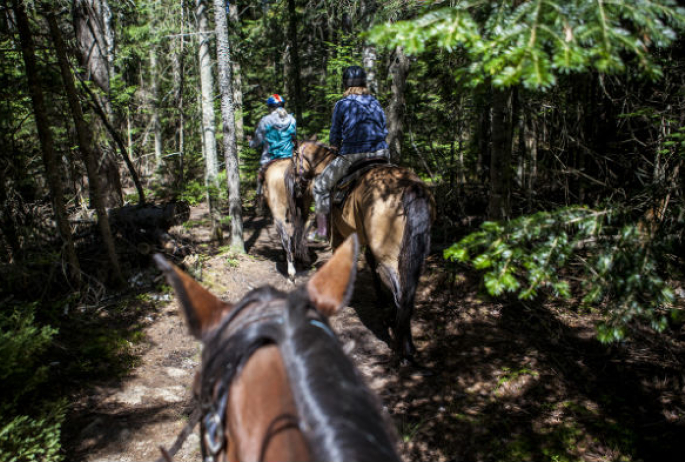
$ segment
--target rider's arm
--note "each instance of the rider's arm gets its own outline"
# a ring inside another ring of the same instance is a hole
[[[333,147],[340,147],[342,143],[342,125],[343,119],[342,115],[343,109],[343,105],[340,100],[335,106],[333,113],[330,133],[329,138],[330,145]]]
[[[249,148],[257,148],[263,144],[264,144],[266,129],[266,125],[265,118],[262,118],[260,121],[256,130],[254,138],[249,142]]]

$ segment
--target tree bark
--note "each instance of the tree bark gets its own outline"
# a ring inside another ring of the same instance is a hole
[[[163,153],[163,145],[162,128],[160,120],[159,89],[159,81],[157,58],[157,47],[153,45],[150,50],[150,97],[151,119],[152,130],[154,137],[155,172],[160,174],[162,165]]]
[[[377,55],[376,47],[369,44],[365,44],[362,51],[362,63],[367,75],[367,87],[373,95],[378,94],[379,89],[375,69],[376,69]]]
[[[102,13],[104,33],[106,44],[106,54],[107,58],[109,75],[108,76],[110,82],[114,79],[115,73],[115,33],[112,12],[107,0],[100,0]]]
[[[55,218],[69,266],[68,272],[71,283],[80,284],[80,266],[76,253],[71,230],[68,220],[60,174],[59,157],[55,155],[53,140],[46,112],[42,88],[36,62],[35,49],[27,15],[21,0],[12,0],[12,7],[15,13],[23,58],[25,64],[30,96],[32,101],[37,129],[41,146],[43,161],[45,166],[48,186],[50,191]]]
[[[511,133],[512,127],[512,89],[493,89],[492,116],[492,145],[490,175],[490,196],[488,210],[488,217],[492,220],[502,220],[509,219],[511,215],[511,205],[510,198],[512,147]]]
[[[129,149],[127,149],[120,135],[109,122],[106,114],[104,110],[100,105],[96,96],[82,80],[81,82],[82,88],[89,96],[91,100],[91,106],[95,112],[100,118],[102,122],[117,146],[119,147],[120,154],[125,162],[139,195],[139,201],[142,206],[146,201],[143,187],[136,170],[128,154]],[[129,147],[132,145],[129,139]]]
[[[240,190],[240,178],[238,164],[238,154],[237,149],[231,73],[231,55],[226,11],[224,5],[224,0],[214,0],[215,25],[217,52],[217,58],[219,70],[219,85],[221,96],[221,108],[223,127],[223,142],[229,200],[229,214],[231,221],[231,248],[237,252],[244,253],[242,209]]]
[[[109,59],[114,57],[108,54],[109,41],[113,40],[112,31],[108,32],[106,16],[109,6],[102,0],[75,0],[73,8],[73,19],[79,63],[87,71],[88,79],[94,82],[102,91],[103,95],[98,98],[106,113],[111,117],[113,112],[109,96],[110,92],[110,76]],[[106,149],[97,161],[98,174],[101,180],[104,193],[103,200],[106,207],[119,207],[123,202],[123,196],[118,164],[113,157],[114,147],[111,152]]]
[[[10,190],[7,179],[7,173],[8,166],[5,165],[5,158],[0,159],[0,205],[2,208],[0,212],[0,228],[9,248],[9,253],[7,261],[11,263],[15,263],[21,260],[21,246],[13,215],[14,215],[8,196],[7,191]],[[10,152],[5,143],[4,136],[0,136],[0,152]]]
[[[215,116],[213,103],[214,99],[214,79],[211,64],[211,59],[209,42],[210,38],[208,23],[207,5],[206,0],[196,0],[196,15],[198,26],[200,75],[201,93],[203,144],[203,150],[205,158],[205,180],[208,192],[208,198],[210,213],[212,220],[212,233],[217,240],[222,241],[221,220],[218,199],[219,184],[217,180],[218,174],[218,162],[216,144]]]
[[[244,140],[244,126],[243,103],[242,80],[242,71],[240,59],[235,57],[231,62],[231,66],[233,82],[233,98],[235,118],[236,137],[239,142]],[[235,2],[231,2],[229,8],[229,21],[234,29],[237,36],[240,30],[240,22],[238,6]],[[238,144],[238,150],[240,153],[240,144]]]
[[[95,157],[91,142],[93,138],[89,128],[85,121],[73,78],[68,61],[66,50],[57,22],[53,14],[48,13],[47,18],[51,36],[55,47],[59,66],[68,102],[72,115],[83,160],[86,167],[90,189],[97,215],[99,228],[109,260],[111,273],[115,283],[120,284],[124,283],[106,209],[102,201],[103,193],[97,172]]]
[[[304,122],[302,114],[302,107],[303,101],[300,64],[299,49],[297,34],[297,26],[298,20],[296,10],[295,0],[288,0],[288,11],[289,15],[288,34],[288,38],[290,46],[290,56],[291,60],[289,68],[291,76],[289,80],[290,86],[289,94],[290,98],[295,100],[296,119],[299,127],[304,127]]]
[[[75,0],[73,7],[73,19],[80,64],[88,71],[88,78],[94,82],[105,94],[109,96],[110,85],[109,76],[106,33],[101,8],[96,0]]]
[[[378,94],[379,90],[378,82],[376,76],[377,51],[375,46],[365,41],[362,51],[362,64],[367,74],[367,87],[373,95]],[[378,7],[376,0],[363,0],[360,4],[361,25],[363,30],[368,30],[373,26],[376,11]]]
[[[180,27],[179,46],[175,49],[172,60],[174,81],[174,97],[175,105],[178,113],[177,130],[177,150],[179,154],[178,173],[175,179],[175,189],[180,190],[184,182],[185,154],[185,110],[184,106],[185,70],[185,40],[184,36],[186,19],[184,2],[181,0],[180,11],[181,15],[180,22]]]
[[[399,46],[395,48],[394,57],[390,66],[392,99],[388,111],[388,135],[387,140],[389,147],[392,162],[400,162],[401,158],[401,147],[403,139],[403,121],[405,106],[405,93],[406,81],[409,71],[410,63],[408,57]]]

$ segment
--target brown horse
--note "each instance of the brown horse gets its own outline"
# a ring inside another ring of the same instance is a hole
[[[328,324],[327,318],[348,302],[355,277],[358,242],[355,236],[347,240],[327,263],[304,285],[288,294],[268,286],[252,291],[234,306],[219,300],[184,273],[157,254],[156,261],[175,290],[184,311],[191,334],[203,342],[202,368],[196,381],[202,413],[201,435],[203,460],[222,461],[314,461],[401,462],[395,450],[395,437],[383,418],[377,400],[365,385]],[[163,450],[166,461],[172,457]]]
[[[308,211],[312,200],[308,190],[299,191],[295,182],[295,177],[293,173],[291,157],[276,160],[269,163],[264,174],[264,196],[271,212],[272,217],[286,255],[288,276],[291,280],[295,278],[297,260],[305,265],[309,263],[308,247],[304,228],[306,217],[301,211]]]
[[[394,335],[394,351],[405,361],[411,361],[416,350],[413,343],[410,323],[413,314],[416,291],[423,263],[430,250],[430,229],[435,214],[434,200],[427,187],[416,174],[405,168],[387,164],[371,169],[360,177],[341,208],[333,204],[331,212],[331,244],[334,249],[348,236],[355,232],[359,235],[360,245],[366,246],[366,259],[372,270],[376,291],[381,300],[385,300],[383,285],[392,293],[394,313],[392,322],[388,323]],[[305,141],[299,147],[294,158],[299,181],[311,181],[317,175],[338,155],[323,144]]]

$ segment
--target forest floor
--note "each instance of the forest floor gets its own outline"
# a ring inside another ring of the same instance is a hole
[[[420,378],[393,367],[389,346],[379,339],[379,319],[371,277],[362,260],[353,300],[331,323],[368,384],[377,393],[397,427],[399,449],[405,461],[464,462],[479,461],[682,461],[685,433],[685,329],[673,330],[661,335],[635,330],[631,341],[608,346],[594,339],[593,313],[580,313],[549,301],[533,305],[493,300],[482,294],[476,275],[449,272],[446,268],[439,242],[433,249],[420,282],[413,328],[420,361],[436,374]],[[132,367],[124,376],[91,383],[74,394],[64,431],[66,456],[68,462],[125,462],[154,461],[159,455],[158,445],[170,446],[192,412],[191,384],[199,362],[199,344],[190,337],[169,292],[147,293],[127,308],[141,329],[140,340],[129,347]],[[269,218],[248,212],[245,217],[246,256],[221,253],[208,238],[205,211],[193,207],[190,220],[197,225],[173,230],[194,242],[203,257],[188,257],[185,262],[206,287],[225,300],[236,301],[253,288],[267,284],[290,291],[279,241]],[[179,462],[201,461],[197,428],[174,459]],[[316,267],[331,257],[326,245],[315,244]],[[123,322],[119,313],[102,314],[104,323]],[[149,267],[143,277],[160,278],[157,270]],[[307,272],[298,275],[297,284],[307,280]]]

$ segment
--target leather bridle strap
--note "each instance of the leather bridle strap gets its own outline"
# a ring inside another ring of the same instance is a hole
[[[162,454],[155,462],[172,462],[174,456],[178,452],[201,418],[201,409],[197,406],[193,412],[192,412],[186,425],[178,435],[172,447],[168,450],[161,446],[159,448]]]

